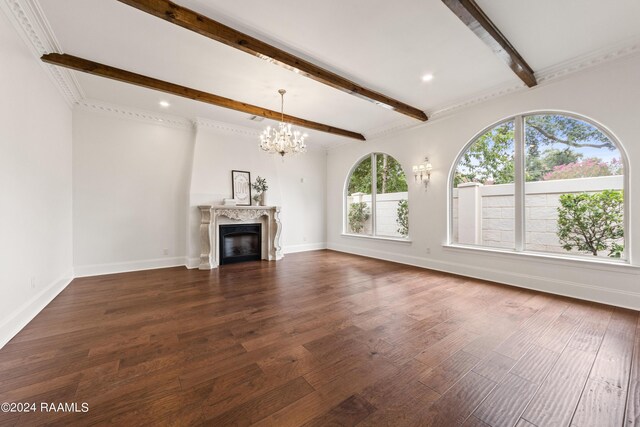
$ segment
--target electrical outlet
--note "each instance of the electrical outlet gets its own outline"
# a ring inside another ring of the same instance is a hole
[[[303,241],[307,242],[305,241],[307,241],[307,237],[305,236],[303,237]]]
[[[30,280],[30,285],[31,289],[35,289],[36,287],[36,277],[34,276],[32,276]]]
[[[169,252],[168,248],[164,248],[163,251],[163,255],[168,255],[169,253]]]
[[[426,249],[426,254],[431,254],[431,249],[432,248],[428,247]]]

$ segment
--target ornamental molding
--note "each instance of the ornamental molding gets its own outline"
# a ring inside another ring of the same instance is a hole
[[[640,38],[635,37],[621,42],[569,60],[557,65],[545,68],[534,74],[540,86],[566,77],[631,55],[640,53]],[[377,138],[432,122],[434,119],[446,116],[458,110],[514,93],[528,89],[523,83],[508,82],[494,87],[465,99],[426,111],[430,121],[418,123],[397,121],[387,126],[372,129],[365,133],[368,139]]]
[[[596,66],[607,63],[632,54],[640,52],[640,37],[635,37],[577,57],[557,65],[545,68],[535,75],[539,83],[555,80],[570,74]]]
[[[52,80],[69,106],[79,105],[85,108],[115,113],[119,115],[181,128],[192,126],[215,129],[227,133],[258,137],[260,132],[252,128],[201,118],[197,118],[191,122],[187,119],[174,117],[172,118],[129,108],[112,106],[107,107],[101,102],[87,100],[79,82],[71,71],[60,67],[43,63],[39,58],[46,53],[62,53],[62,49],[53,32],[43,12],[38,0],[0,0],[0,7],[37,60]],[[545,84],[581,71],[613,61],[640,52],[640,38],[635,37],[541,70],[535,73],[539,84]],[[478,104],[526,89],[525,84],[507,83],[461,101],[443,105],[427,111],[430,120],[448,115],[457,110]],[[364,132],[368,139],[374,139],[419,126],[424,123],[400,119],[390,124],[374,128]],[[323,148],[328,150],[344,145],[344,143]]]
[[[84,93],[73,73],[65,69],[43,63],[40,59],[45,53],[61,53],[62,49],[53,32],[37,0],[1,0],[0,6],[14,27],[33,55],[45,70],[63,96],[66,102],[70,107],[84,98]]]
[[[203,128],[218,131],[229,134],[241,135],[258,138],[260,134],[260,131],[249,127],[227,123],[205,118],[197,117],[193,122],[194,126],[198,129]]]
[[[139,121],[181,129],[193,129],[193,123],[189,120],[176,116],[156,114],[152,112],[125,107],[94,100],[82,100],[75,103],[75,108],[88,111],[113,115]]]
[[[428,114],[430,120],[444,116],[456,110],[483,103],[493,99],[514,93],[526,89],[524,83],[513,84],[511,81],[509,83],[496,86],[490,89],[465,100],[437,109],[429,111]]]
[[[199,269],[206,270],[217,268],[220,261],[220,237],[219,226],[224,223],[235,222],[241,224],[260,219],[262,238],[261,259],[272,261],[283,259],[281,240],[281,232],[280,207],[272,206],[259,207],[255,206],[219,206],[201,205],[197,207],[201,215],[201,220],[199,228],[200,242],[201,247]],[[226,216],[226,220],[219,219]]]
[[[418,124],[415,119],[412,119],[405,116],[393,121],[392,123],[377,127],[369,130],[365,132],[365,136],[367,140],[382,137],[389,134],[412,127]]]
[[[271,213],[272,209],[252,209],[230,208],[220,208],[216,209],[213,209],[214,214],[218,216],[223,216],[232,219],[242,221],[254,220],[262,216],[267,216]]]

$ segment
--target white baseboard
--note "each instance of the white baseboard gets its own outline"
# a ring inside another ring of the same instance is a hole
[[[194,258],[190,258],[186,257],[185,260],[185,264],[188,269],[195,269],[199,268],[200,262],[200,258],[198,257]]]
[[[186,257],[174,257],[170,258],[164,258],[118,263],[98,264],[92,265],[76,266],[74,267],[75,277],[83,277],[137,271],[180,266],[187,266],[189,261]]]
[[[469,266],[458,263],[406,255],[385,251],[353,247],[348,245],[329,243],[327,249],[415,266],[499,283],[579,299],[612,305],[635,310],[640,310],[640,293],[631,292],[579,283],[575,282],[496,269],[488,267]],[[610,277],[610,271],[603,272]]]
[[[298,245],[288,245],[283,247],[283,253],[285,254],[292,253],[309,251],[327,249],[327,242],[321,242],[319,243],[314,243]]]
[[[38,314],[63,290],[70,284],[74,277],[73,271],[70,271],[59,279],[54,281],[31,299],[13,312],[0,325],[0,348],[3,347]]]

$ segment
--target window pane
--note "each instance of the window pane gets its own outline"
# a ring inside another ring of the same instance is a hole
[[[525,117],[525,249],[545,252],[604,257],[624,257],[623,218],[623,168],[621,153],[605,134],[593,125],[571,117],[559,115],[534,115]]]
[[[515,212],[514,145],[514,121],[509,121],[495,127],[477,139],[463,154],[457,165],[454,177],[454,185],[452,205],[453,223],[453,242],[457,243],[515,249]]]
[[[377,188],[376,201],[376,235],[391,237],[406,237],[408,234],[408,190],[406,178],[401,165],[392,157],[386,154],[379,154],[375,154],[376,164],[376,184]]]
[[[359,163],[350,176],[347,194],[347,233],[367,234],[370,235],[372,231],[371,210],[372,179],[371,166],[371,157],[367,157]]]

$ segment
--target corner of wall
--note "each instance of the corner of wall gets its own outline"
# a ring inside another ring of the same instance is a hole
[[[0,326],[0,348],[4,347],[12,338],[16,335],[37,315],[61,292],[70,284],[74,277],[73,270],[71,270],[57,280],[56,280],[27,302],[10,314]]]

